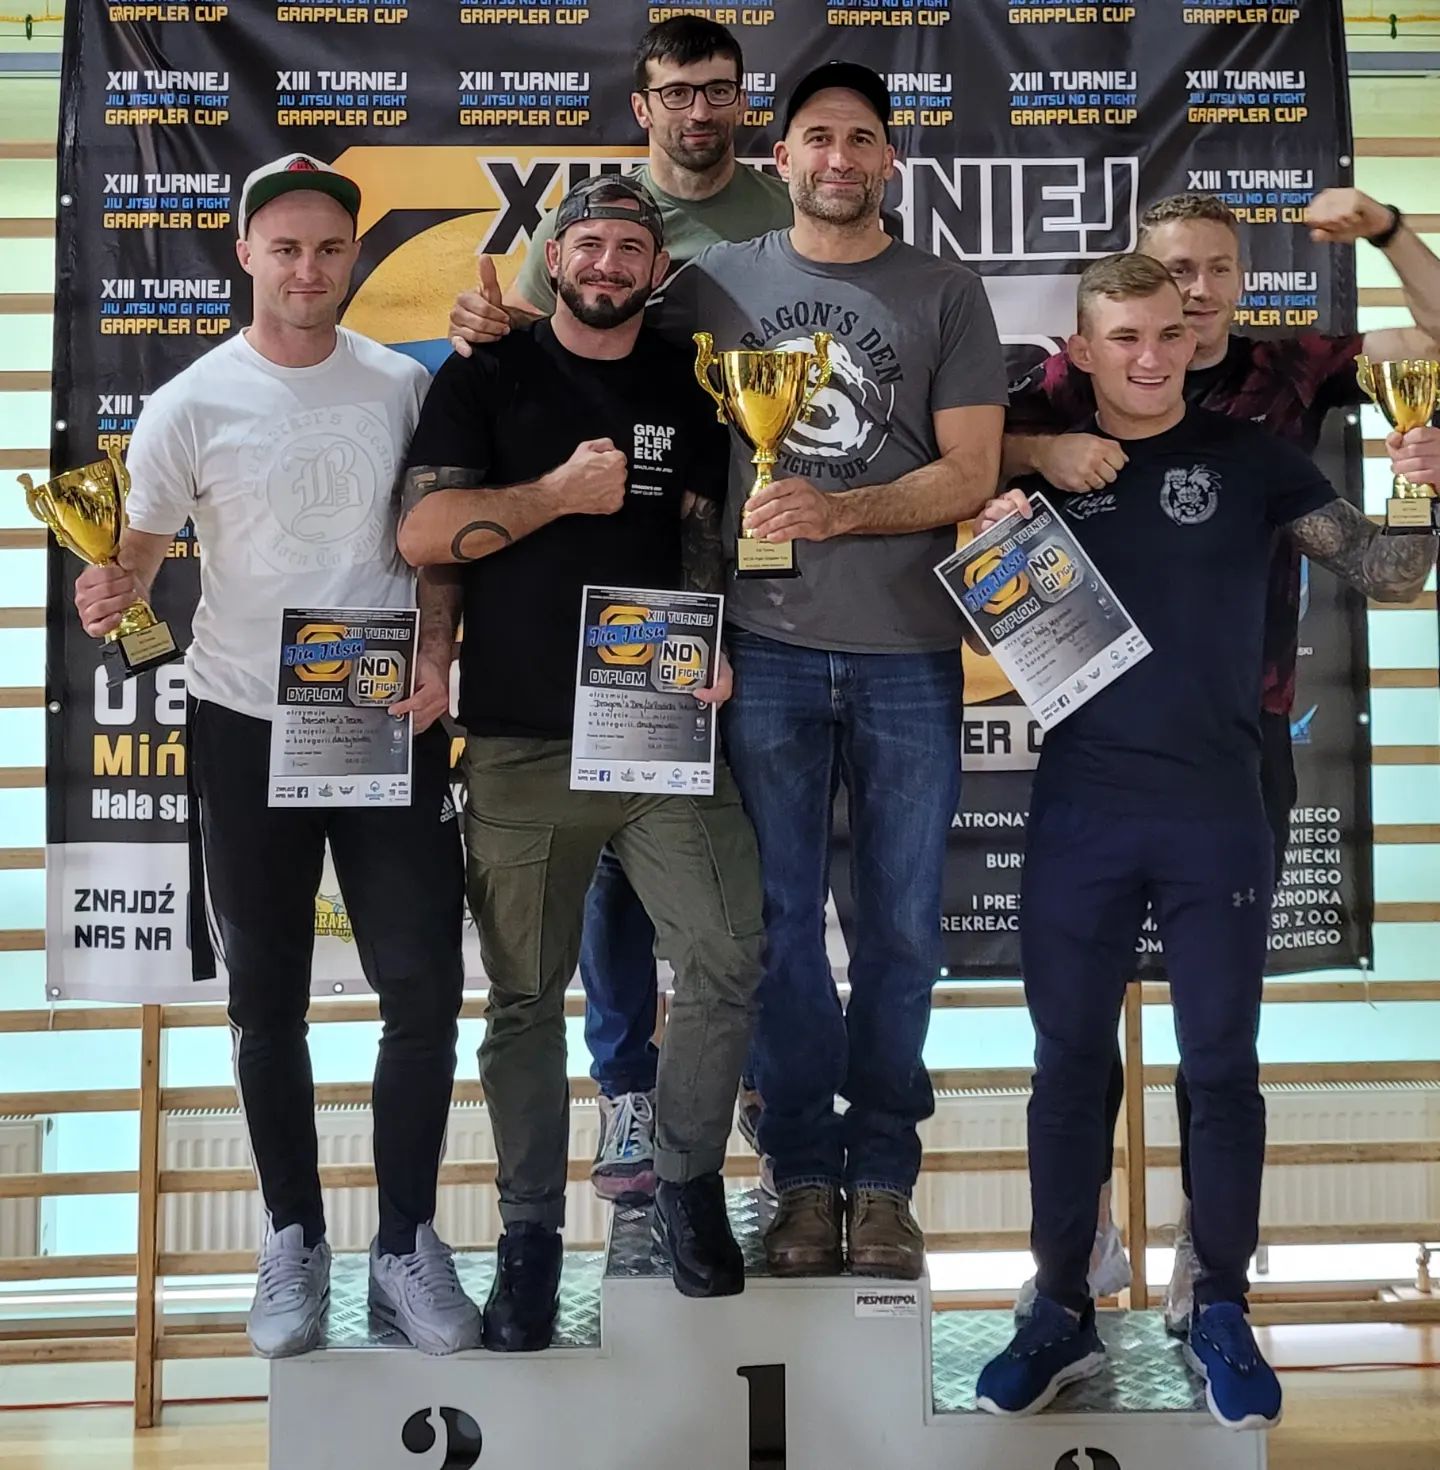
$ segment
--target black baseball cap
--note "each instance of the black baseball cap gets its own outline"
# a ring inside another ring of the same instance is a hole
[[[588,177],[576,183],[562,199],[556,214],[554,236],[557,240],[569,226],[588,220],[613,219],[638,223],[647,229],[655,239],[657,251],[664,248],[663,219],[654,198],[640,181],[631,176],[616,174],[601,174]]]
[[[788,133],[795,114],[816,93],[829,88],[843,88],[858,93],[872,108],[881,122],[888,141],[892,107],[890,92],[884,79],[872,69],[859,63],[844,61],[830,61],[814,69],[803,77],[790,93],[785,107],[783,132]]]

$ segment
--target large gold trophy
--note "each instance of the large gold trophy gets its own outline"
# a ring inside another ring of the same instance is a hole
[[[1428,424],[1434,415],[1440,394],[1440,362],[1416,359],[1373,363],[1363,354],[1357,358],[1357,377],[1362,390],[1373,399],[1393,428],[1401,434]],[[1429,533],[1440,528],[1436,486],[1414,483],[1396,474],[1386,512],[1386,530],[1392,533]]]
[[[65,473],[36,488],[28,474],[19,476],[31,514],[50,528],[59,543],[92,566],[113,565],[126,523],[125,502],[130,486],[129,474],[113,449],[106,459]],[[102,657],[110,686],[179,657],[178,649],[167,625],[158,620],[147,602],[139,598],[123,612],[119,626],[104,637]]]
[[[780,444],[830,378],[829,333],[816,332],[813,352],[781,350],[738,350],[715,353],[710,333],[694,333],[697,352],[695,371],[698,381],[716,402],[719,421],[731,423],[752,445],[756,477],[748,494],[752,497],[773,481],[772,471]],[[793,541],[768,542],[743,529],[737,541],[736,576],[774,578],[799,576]],[[721,387],[718,391],[709,376],[712,363],[719,366]]]

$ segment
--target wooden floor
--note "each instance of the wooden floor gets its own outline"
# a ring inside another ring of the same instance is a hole
[[[1273,1360],[1291,1370],[1282,1374],[1287,1397],[1285,1423],[1271,1437],[1270,1470],[1440,1470],[1440,1370],[1415,1368],[1360,1371],[1294,1371],[1306,1366],[1332,1363],[1435,1362],[1440,1351],[1440,1331],[1408,1328],[1312,1329],[1282,1329],[1268,1346]],[[257,1470],[267,1470],[264,1407],[259,1405],[168,1408],[162,1427],[137,1435],[131,1431],[129,1411],[103,1409],[0,1413],[0,1470]]]

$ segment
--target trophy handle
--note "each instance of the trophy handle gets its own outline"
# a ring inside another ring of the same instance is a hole
[[[831,334],[824,332],[815,332],[813,339],[813,351],[816,362],[813,382],[808,381],[797,418],[802,421],[807,418],[811,404],[815,396],[827,385],[831,375],[831,364],[828,354],[829,345],[832,338]]]
[[[115,482],[117,506],[117,522],[116,535],[117,551],[119,539],[128,526],[127,502],[131,484],[131,479],[126,466],[115,447],[107,444],[107,457],[111,465]]]
[[[1376,385],[1372,365],[1367,355],[1362,354],[1357,356],[1356,361],[1357,380],[1363,392],[1373,399],[1376,395]]]
[[[717,405],[717,420],[721,423],[728,423],[723,394],[715,388],[710,376],[710,368],[715,359],[712,334],[705,332],[697,332],[692,335],[697,348],[695,364],[695,375],[699,384]]]

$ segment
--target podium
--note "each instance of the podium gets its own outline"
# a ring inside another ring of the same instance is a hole
[[[973,1385],[982,1365],[1010,1339],[1014,1322],[1005,1312],[932,1312],[929,1284],[846,1276],[784,1281],[767,1275],[760,1240],[770,1204],[754,1192],[730,1194],[732,1220],[747,1261],[744,1294],[714,1301],[687,1300],[674,1290],[665,1257],[652,1244],[647,1211],[617,1210],[606,1253],[567,1253],[555,1344],[539,1354],[464,1353],[448,1358],[424,1357],[367,1316],[365,1257],[336,1257],[327,1337],[319,1351],[271,1364],[270,1470],[784,1470],[1265,1470],[1265,1435],[1226,1431],[1209,1417],[1200,1385],[1155,1313],[1104,1313],[1099,1324],[1111,1357],[1102,1375],[1064,1391],[1049,1411],[1024,1420],[1003,1420],[976,1410]],[[461,1282],[482,1305],[494,1271],[493,1254],[459,1257]]]

